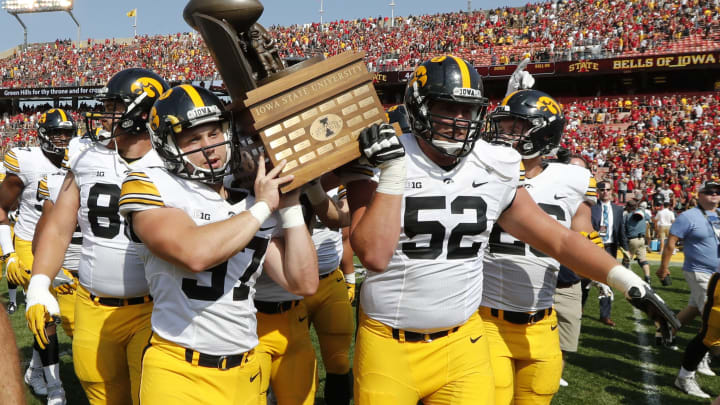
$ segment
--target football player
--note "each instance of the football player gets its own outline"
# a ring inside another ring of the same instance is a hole
[[[355,279],[349,281],[340,266],[343,255],[343,237],[340,228],[350,226],[350,216],[344,185],[326,192],[319,180],[305,190],[315,216],[311,219],[312,237],[317,252],[320,282],[317,293],[304,299],[310,320],[316,331],[326,373],[324,396],[325,402],[329,405],[348,405],[352,395],[352,384],[350,373],[349,352],[354,331],[354,323],[348,284],[352,281],[352,289]]]
[[[60,169],[69,141],[77,133],[77,126],[71,115],[63,109],[54,108],[44,112],[38,119],[37,127],[40,147],[15,147],[6,153],[4,163],[7,173],[0,189],[0,246],[4,255],[3,259],[6,265],[9,289],[13,284],[27,287],[30,276],[29,270],[33,264],[32,241],[36,225],[41,214],[42,204],[37,198],[38,184],[42,177]],[[35,343],[30,364],[25,374],[25,381],[36,395],[48,395],[48,403],[63,405],[66,401],[59,374],[59,349],[57,337],[53,332],[49,340],[42,345]],[[19,216],[14,227],[14,239],[11,235],[8,213],[19,200]]]
[[[552,307],[559,262],[508,234],[496,222],[490,234],[489,249],[483,261],[484,283],[480,310],[490,345],[491,361],[495,377],[495,404],[549,404],[558,388],[562,370],[562,358],[557,327],[557,316]],[[507,143],[520,153],[524,169],[524,188],[541,209],[567,228],[583,233],[594,241],[601,241],[590,222],[590,207],[597,201],[596,181],[588,170],[578,166],[543,162],[543,156],[555,155],[566,123],[559,103],[548,95],[538,90],[519,90],[508,95],[490,116],[490,130],[488,140],[495,143]]]
[[[483,286],[482,256],[493,225],[497,222],[506,231],[573,268],[585,268],[588,275],[604,280],[635,299],[639,306],[645,306],[655,297],[648,286],[631,271],[624,268],[585,237],[562,226],[538,207],[520,183],[520,155],[513,149],[479,140],[488,103],[483,94],[481,78],[472,65],[454,56],[439,56],[420,64],[408,82],[405,96],[412,132],[397,138],[389,125],[374,126],[359,134],[370,162],[381,167],[380,179],[373,195],[373,183],[356,181],[348,185],[353,224],[350,237],[353,249],[369,272],[360,294],[361,315],[355,350],[355,403],[359,405],[392,403],[414,405],[420,399],[426,404],[473,404],[494,402],[494,382],[487,335],[478,312]],[[406,164],[406,178],[399,174]]]
[[[53,289],[56,293],[60,310],[61,325],[69,338],[73,336],[75,300],[79,266],[82,244],[82,233],[78,225],[65,254],[61,270],[53,281]],[[66,169],[46,175],[38,184],[37,199],[42,202],[42,213],[35,230],[33,241],[33,253],[35,253],[37,235],[41,234],[50,212],[54,206],[67,173]]]
[[[255,283],[261,269],[284,289],[294,294],[307,295],[314,293],[317,287],[317,260],[298,200],[300,190],[280,196],[279,185],[292,180],[292,176],[277,177],[284,166],[284,162],[265,174],[264,157],[259,158],[253,196],[247,191],[223,187],[224,177],[230,173],[232,154],[232,122],[218,97],[202,87],[183,85],[168,90],[154,105],[150,117],[151,139],[165,166],[130,172],[124,183],[120,200],[120,211],[128,219],[140,254],[144,261],[151,294],[156,298],[152,318],[153,335],[143,357],[141,403],[188,404],[257,404],[261,394],[261,372],[253,302]],[[306,376],[301,369],[289,369],[295,379]],[[294,317],[291,322],[307,329],[307,321],[299,323]],[[210,247],[202,250],[187,249],[187,245]],[[279,210],[280,221],[270,215]]]
[[[118,203],[122,183],[128,171],[162,163],[152,148],[146,125],[151,106],[169,86],[160,76],[146,69],[131,68],[119,71],[95,97],[104,104],[105,112],[91,114],[88,118],[89,138],[76,138],[69,145],[69,160],[64,162],[68,170],[59,195],[37,240],[37,254],[28,291],[26,316],[30,327],[39,343],[47,341],[43,325],[58,312],[58,303],[46,289],[62,266],[66,251],[79,224],[83,236],[75,311],[75,325],[73,341],[73,360],[75,371],[91,404],[138,404],[141,367],[141,354],[149,339],[152,304],[142,262],[125,233],[126,224],[118,212]],[[94,130],[93,120],[99,120],[103,130]]]

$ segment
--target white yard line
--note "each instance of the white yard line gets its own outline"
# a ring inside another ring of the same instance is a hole
[[[657,387],[655,383],[655,375],[651,349],[654,342],[648,342],[648,336],[647,329],[642,323],[643,315],[639,309],[633,307],[633,316],[635,320],[635,329],[638,339],[640,354],[640,365],[642,372],[642,379],[643,387],[645,391],[647,400],[646,403],[650,405],[660,405],[660,395]]]

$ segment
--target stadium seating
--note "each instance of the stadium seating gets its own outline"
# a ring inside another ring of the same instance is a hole
[[[402,17],[396,17],[394,22],[386,18],[369,18],[334,21],[328,23],[269,27],[280,48],[282,57],[303,57],[318,54],[334,55],[348,49],[361,50],[367,53],[366,61],[372,70],[382,71],[411,69],[421,61],[440,54],[454,53],[480,66],[514,63],[528,54],[534,61],[587,59],[606,57],[650,55],[714,50],[720,48],[718,9],[705,6],[707,2],[671,0],[663,1],[650,0],[624,1],[594,0],[570,0],[566,2],[545,1],[523,7]],[[0,87],[36,87],[100,85],[118,71],[130,66],[140,66],[152,69],[170,80],[211,80],[218,77],[213,62],[200,37],[193,33],[178,33],[170,35],[142,36],[131,39],[89,40],[80,47],[68,41],[32,45],[26,50],[18,50],[11,58],[0,59]]]

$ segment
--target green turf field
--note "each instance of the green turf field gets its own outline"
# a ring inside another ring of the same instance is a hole
[[[585,310],[579,351],[569,357],[564,376],[571,386],[560,389],[552,404],[610,405],[615,404],[663,404],[672,405],[695,404],[706,404],[710,402],[691,397],[674,388],[673,383],[682,358],[682,350],[700,326],[699,318],[678,333],[677,343],[681,351],[654,346],[654,327],[640,315],[640,333],[636,333],[636,324],[632,306],[624,299],[618,296],[613,304],[612,318],[618,325],[612,329],[598,322],[598,308],[595,289],[592,289]],[[72,344],[61,329],[60,333],[61,351],[61,371],[69,404],[74,405],[88,404],[80,386],[74,376],[70,352]],[[687,301],[688,292],[680,268],[673,267],[673,286],[663,288],[654,277],[652,285],[675,311],[682,309]],[[31,351],[32,337],[25,325],[23,296],[20,292],[20,310],[11,316],[25,370]],[[698,374],[698,382],[705,391],[712,395],[720,395],[720,377],[707,377]],[[320,365],[320,383],[316,404],[323,404],[322,395],[324,380],[324,368]],[[3,280],[0,287],[0,295],[3,303],[7,302],[6,284]],[[28,404],[44,404],[44,398],[35,398],[28,392]],[[712,365],[716,372],[720,372],[720,360],[716,360]],[[316,338],[313,332],[312,336],[317,346]]]

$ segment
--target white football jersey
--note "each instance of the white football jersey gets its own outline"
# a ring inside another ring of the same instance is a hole
[[[340,229],[330,229],[323,224],[317,216],[313,220],[313,227],[312,239],[317,252],[318,265],[319,275],[324,275],[333,271],[339,267],[343,252],[342,233]],[[327,192],[329,198],[339,201],[345,198],[347,193],[343,185]]]
[[[67,173],[63,168],[58,171],[47,175],[43,177],[38,184],[37,195],[38,201],[50,200],[53,204],[56,202]],[[73,235],[70,243],[66,251],[62,267],[73,272],[78,272],[82,245],[82,233],[78,224]]]
[[[125,232],[126,223],[118,211],[118,204],[123,180],[131,170],[155,166],[162,167],[163,163],[153,149],[141,158],[130,163],[125,162],[115,150],[93,142],[86,138],[76,138],[71,141],[68,150],[71,158],[62,163],[73,172],[80,194],[80,208],[78,212],[78,222],[82,231],[83,240],[79,270],[79,279],[82,286],[95,295],[105,297],[129,298],[147,295],[148,289],[142,260],[138,257]]]
[[[482,306],[511,311],[526,312],[549,308],[553,305],[553,298],[560,264],[557,261],[503,231],[496,223],[492,230],[488,250],[485,255],[484,266],[485,282],[483,292]],[[541,173],[535,177],[525,179],[524,186],[530,195],[547,214],[554,218],[564,226],[570,228],[572,220],[580,205],[585,202],[593,206],[597,197],[595,180],[587,169],[578,166],[558,163],[549,163]]]
[[[421,150],[414,135],[405,134],[400,137],[406,151],[406,171],[407,181],[402,203],[401,232],[398,245],[385,272],[377,273],[369,271],[360,293],[362,309],[368,316],[391,327],[405,330],[429,332],[448,329],[464,323],[478,308],[482,294],[482,255],[492,227],[499,216],[513,201],[520,179],[520,155],[510,148],[489,144],[481,140],[477,142],[471,154],[465,157],[451,170],[447,171],[433,163]]]
[[[267,248],[277,223],[274,216],[265,222],[246,248],[225,262],[203,272],[195,273],[157,257],[136,238],[134,244],[145,265],[145,271],[151,294],[154,298],[154,306],[151,321],[153,331],[163,338],[185,347],[204,353],[216,355],[227,355],[245,352],[257,345],[255,309],[253,303],[256,279],[260,273]],[[254,202],[254,197],[246,193],[231,192],[231,199],[240,201],[232,204],[202,182],[182,179],[170,174],[163,168],[150,168],[130,173],[123,184],[120,200],[120,213],[127,218],[132,212],[166,207],[182,209],[199,226],[223,220],[247,210]],[[188,248],[213,248],[208,246]]]
[[[4,163],[7,173],[17,175],[23,183],[24,187],[20,198],[18,210],[18,219],[13,231],[17,237],[26,241],[32,241],[36,225],[41,215],[42,203],[37,198],[37,188],[39,181],[46,175],[57,171],[60,169],[48,159],[39,147],[15,147],[6,153]]]

